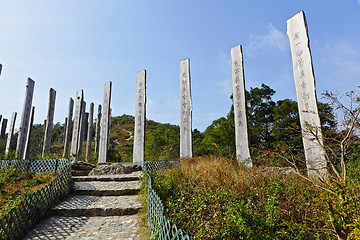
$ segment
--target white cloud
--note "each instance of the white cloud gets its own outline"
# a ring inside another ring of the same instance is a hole
[[[357,1],[360,6],[360,0],[357,0]]]
[[[352,43],[348,41],[343,41],[345,42],[329,43],[325,45],[325,50],[327,51],[327,55],[324,57],[323,61],[326,65],[335,67],[333,71],[341,72],[341,75],[356,78],[356,76],[360,75],[360,60],[358,56],[359,51]]]
[[[253,50],[257,50],[262,49],[266,47],[276,48],[282,50],[280,51],[284,51],[286,50],[288,45],[287,43],[287,39],[286,34],[277,29],[272,23],[269,23],[267,27],[268,32],[267,33],[262,35],[260,34],[250,34],[250,43],[249,48]]]
[[[326,90],[335,91],[342,93],[352,90],[358,86],[359,79],[360,73],[360,59],[359,55],[360,51],[358,44],[347,39],[336,39],[336,41],[334,40],[325,44],[324,45],[320,52],[321,59],[318,66],[319,66],[315,72],[318,77],[317,80],[318,85],[321,92]]]

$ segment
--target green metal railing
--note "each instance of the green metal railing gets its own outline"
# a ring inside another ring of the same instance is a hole
[[[157,194],[152,188],[151,181],[151,173],[162,171],[166,168],[170,166],[179,165],[179,161],[164,160],[162,161],[158,161],[144,162],[143,167],[144,165],[145,174],[144,174],[147,186],[146,185],[147,193],[147,218],[149,225],[150,239],[169,240],[190,240],[189,236],[182,231],[182,230],[177,228],[176,225],[171,223],[164,215],[164,208],[163,204],[161,200]]]
[[[0,219],[0,239],[6,239],[13,240],[20,239],[28,233],[57,201],[68,195],[71,185],[71,161],[64,159],[56,159],[52,160],[0,160],[0,169],[12,166],[15,166],[22,169],[27,169],[35,173],[57,173],[58,175],[48,184],[44,187],[29,195],[17,206],[13,208],[10,212]]]

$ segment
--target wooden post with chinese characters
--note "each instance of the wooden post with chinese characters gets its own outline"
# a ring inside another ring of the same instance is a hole
[[[28,78],[27,83],[24,102],[19,131],[18,134],[18,138],[17,145],[16,149],[17,157],[18,158],[22,160],[25,159],[25,147],[28,130],[30,123],[30,116],[32,108],[32,103],[34,88],[35,83],[32,79]]]
[[[5,139],[5,135],[8,119],[4,118],[3,118],[1,126],[0,139]]]
[[[235,134],[236,154],[238,162],[248,167],[252,167],[252,162],[250,156],[249,144],[247,118],[246,108],[245,89],[245,84],[243,64],[243,60],[242,49],[241,45],[231,48],[231,61],[232,77],[233,99],[234,112]]]
[[[102,112],[101,114],[102,108],[103,107],[99,104],[98,108],[98,112],[96,120],[95,133],[95,153],[98,153],[99,149],[100,133],[100,126],[101,118]]]
[[[24,160],[26,157],[27,159],[29,154],[28,151],[30,142],[32,126],[33,124],[35,111],[35,107],[33,106],[32,106],[30,114],[30,120],[25,140],[24,155]]]
[[[289,36],[293,66],[293,71],[295,82],[298,104],[301,125],[303,142],[305,154],[307,169],[309,177],[325,179],[327,176],[327,164],[323,147],[323,143],[320,120],[318,112],[315,85],[315,80],[313,72],[313,68],[308,35],[306,21],[304,13],[301,11],[287,21],[287,35]]]
[[[72,122],[73,108],[74,102],[72,98],[70,96],[69,102],[68,115],[67,119],[68,119],[66,123],[65,132],[64,139],[65,137],[64,150],[63,157],[66,158],[68,157],[69,153],[70,138],[71,134]]]
[[[8,157],[9,152],[12,138],[14,131],[15,125],[17,114],[18,113],[14,112],[13,111],[10,125],[9,133],[8,134],[6,146],[5,151],[5,159],[9,158]]]
[[[89,117],[88,122],[87,140],[86,155],[86,161],[88,161],[90,157],[91,153],[91,147],[93,131],[93,117],[94,107],[94,103],[90,103]]]
[[[65,117],[64,124],[63,137],[64,135],[62,143],[63,141],[64,145],[65,143],[66,129],[67,131],[66,127],[68,123],[68,117]]]
[[[104,91],[103,108],[103,113],[101,118],[100,129],[100,135],[99,154],[98,163],[105,163],[107,159],[107,155],[108,147],[109,142],[108,142],[110,130],[110,119],[111,115],[110,110],[111,96],[112,82],[110,81],[105,83]]]
[[[55,90],[51,88],[49,94],[49,98],[48,111],[46,125],[45,129],[43,147],[42,156],[43,158],[50,153],[51,142],[51,138],[53,126],[54,113],[55,107],[56,92]]]
[[[81,115],[83,100],[83,90],[79,90],[76,95],[75,110],[73,126],[72,137],[71,147],[70,154],[70,159],[73,160],[77,159],[76,154],[77,156],[78,143],[79,131],[81,120]]]
[[[85,126],[87,123],[88,113],[85,112],[86,108],[86,103],[84,100],[82,104],[81,117],[79,131],[78,139],[77,154],[77,160],[81,160],[82,152],[82,148],[83,142],[85,138]]]
[[[192,158],[192,109],[191,90],[190,67],[190,59],[185,59],[180,61],[180,158]]]
[[[144,160],[145,135],[145,130],[146,108],[146,69],[138,72],[137,71],[136,89],[136,95],[135,118],[134,137],[133,158],[133,162],[143,162]]]

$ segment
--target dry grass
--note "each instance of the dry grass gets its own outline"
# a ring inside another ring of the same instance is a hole
[[[29,194],[36,191],[44,186],[54,179],[56,175],[51,173],[43,174],[34,174],[25,170],[21,170],[14,168],[9,168],[0,172],[0,217],[5,214],[14,207]]]
[[[325,227],[326,217],[322,215],[323,208],[314,200],[318,194],[318,190],[300,178],[295,175],[275,175],[257,168],[247,169],[228,159],[209,156],[182,160],[180,167],[172,169],[163,174],[154,176],[153,186],[165,203],[169,219],[189,234],[192,239],[302,239],[328,239],[329,235]]]

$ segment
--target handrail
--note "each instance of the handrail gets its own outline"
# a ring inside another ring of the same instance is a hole
[[[147,194],[147,218],[149,225],[150,239],[169,240],[190,240],[189,236],[180,229],[178,229],[176,225],[172,223],[165,217],[164,212],[164,207],[162,202],[160,198],[152,187],[151,173],[153,173],[165,170],[169,166],[179,165],[180,161],[168,160],[164,160],[160,161],[156,161],[144,162],[144,166],[145,174],[144,174],[146,186]]]

